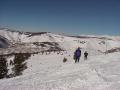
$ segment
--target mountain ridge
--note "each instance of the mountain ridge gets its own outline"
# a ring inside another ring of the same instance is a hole
[[[53,47],[57,47],[53,45],[56,45],[51,43],[57,43],[58,46],[56,46],[62,49],[60,50],[64,50],[75,49],[78,47],[86,49],[97,50],[103,52],[107,51],[105,50],[117,49],[115,48],[120,48],[120,37],[118,36],[106,36],[102,35],[102,36],[93,35],[89,35],[73,36],[68,35],[56,34],[49,32],[26,32],[16,31],[9,29],[4,28],[0,29],[0,36],[5,38],[4,40],[9,44],[6,46],[14,48],[15,47],[22,47],[27,48],[25,47],[33,48],[37,48],[41,50],[42,50],[49,47],[49,48]],[[45,46],[47,47],[43,47],[43,44],[46,44],[43,42],[48,42],[52,44],[47,45],[49,44],[44,45]],[[36,43],[38,44],[33,44]],[[10,44],[11,43],[13,44]]]

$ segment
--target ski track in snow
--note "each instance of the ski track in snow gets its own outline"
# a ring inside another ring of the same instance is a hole
[[[119,72],[120,64],[120,53],[116,53],[105,55],[89,56],[88,60],[84,61],[82,56],[79,63],[74,63],[72,56],[73,53],[72,52],[65,55],[58,55],[53,53],[49,55],[38,55],[40,54],[31,57],[27,62],[28,62],[28,69],[25,70],[22,76],[20,76],[13,78],[0,80],[0,90],[119,90],[120,88],[120,70]],[[67,57],[68,61],[65,63],[62,62],[64,56]]]

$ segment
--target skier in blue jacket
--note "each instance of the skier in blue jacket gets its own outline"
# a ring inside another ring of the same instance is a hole
[[[75,63],[78,62],[79,62],[81,54],[81,51],[79,47],[78,48],[75,52]]]

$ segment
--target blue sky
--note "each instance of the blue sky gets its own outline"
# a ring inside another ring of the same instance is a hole
[[[116,35],[120,35],[120,1],[118,0],[0,0],[0,27],[6,27],[15,29],[23,31],[33,31],[38,32],[45,31],[58,33],[75,34],[73,35],[80,34],[93,34]]]

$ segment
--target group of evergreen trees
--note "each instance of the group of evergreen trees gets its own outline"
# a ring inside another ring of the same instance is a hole
[[[5,57],[4,56],[0,56],[0,79],[1,79],[7,76],[8,71],[7,66],[7,61]]]
[[[30,54],[28,53],[22,54],[24,53],[18,53],[20,54],[15,54],[14,63],[14,67],[12,69],[14,73],[14,76],[17,76],[22,75],[22,71],[26,69],[27,67],[25,60],[27,60],[30,56]]]
[[[23,69],[24,71],[27,67],[25,60],[26,60],[32,55],[28,53],[19,53],[15,54],[12,54],[15,56],[13,62],[14,63],[9,65],[13,65],[13,68],[12,69],[13,73],[8,75],[8,66],[7,57],[9,57],[9,54],[8,56],[2,55],[0,57],[0,79],[4,78],[8,78],[17,76],[22,75]]]

